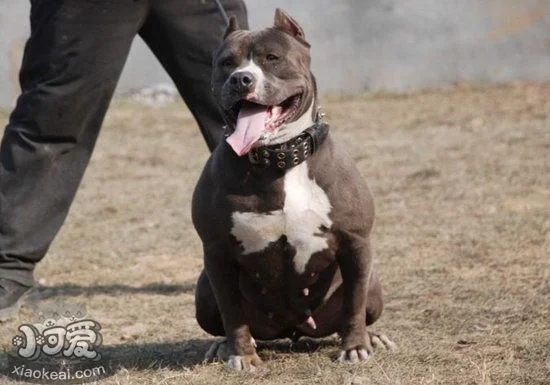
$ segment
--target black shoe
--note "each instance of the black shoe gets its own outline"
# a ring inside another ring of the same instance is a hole
[[[0,278],[0,322],[5,321],[12,316],[17,313],[23,302],[26,294],[31,290],[31,287],[23,285],[17,282],[8,279]]]

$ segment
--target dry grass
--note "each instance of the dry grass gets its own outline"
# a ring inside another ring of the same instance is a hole
[[[33,303],[59,301],[86,303],[88,312],[103,325],[104,352],[110,355],[119,371],[101,384],[530,384],[549,384],[550,373],[550,85],[516,84],[491,88],[457,87],[414,94],[324,98],[324,105],[334,136],[348,147],[375,194],[377,210],[374,244],[386,294],[386,310],[376,329],[387,333],[401,346],[395,354],[380,352],[366,364],[340,366],[330,360],[338,350],[333,338],[319,342],[305,341],[292,347],[285,341],[263,345],[259,353],[267,363],[255,373],[229,373],[220,365],[201,365],[201,358],[211,340],[194,321],[193,288],[202,264],[199,241],[190,222],[190,196],[201,167],[208,155],[191,115],[181,104],[155,109],[118,101],[112,107],[89,168],[65,226],[35,273],[41,285],[32,297]],[[20,322],[28,321],[29,308],[17,318],[0,326],[0,346],[7,350]]]

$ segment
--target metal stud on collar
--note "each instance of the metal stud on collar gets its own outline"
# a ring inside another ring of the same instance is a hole
[[[254,149],[248,153],[249,160],[253,165],[257,165],[262,168],[267,168],[272,167],[277,170],[287,170],[305,161],[309,156],[317,151],[319,145],[323,142],[327,135],[328,131],[328,123],[320,122],[319,117],[314,126],[309,127],[308,129],[304,130],[302,134],[294,139],[276,146],[267,146]]]
[[[248,155],[249,159],[252,164],[257,164],[259,163],[259,159],[258,155],[256,151],[250,151]]]
[[[322,108],[323,107],[319,106],[317,108],[317,116],[319,121],[323,121],[323,119],[326,115],[323,111],[322,113]]]

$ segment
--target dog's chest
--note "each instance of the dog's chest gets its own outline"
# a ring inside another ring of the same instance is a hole
[[[312,255],[328,248],[328,239],[323,233],[331,228],[332,222],[329,216],[331,210],[331,206],[328,196],[320,186],[314,180],[309,178],[307,163],[305,162],[288,171],[284,178],[284,204],[282,208],[265,213],[245,212],[236,211],[232,215],[232,226],[231,233],[242,246],[244,255],[264,251],[271,243],[279,241],[283,236],[296,251],[293,257],[293,266],[297,273],[304,273],[307,265]]]

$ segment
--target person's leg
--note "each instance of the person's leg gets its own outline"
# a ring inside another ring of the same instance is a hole
[[[216,5],[214,0],[203,1],[195,0],[156,0],[152,5],[151,11],[140,32],[141,36],[168,72],[186,103],[196,119],[208,147],[212,151],[222,139],[224,122],[217,105],[211,93],[212,53],[221,43],[226,24]],[[229,15],[235,15],[242,29],[248,28],[246,9],[243,0],[222,0],[221,2]]]
[[[50,0],[33,0],[31,12],[31,36],[26,44],[20,76],[22,91],[5,131],[0,147],[0,310],[13,304],[13,285],[5,285],[6,280],[28,287],[33,284],[32,272],[35,265],[43,256],[64,221],[94,147],[97,135],[134,38],[146,17],[149,4],[144,0],[91,1],[79,0],[58,1]]]

